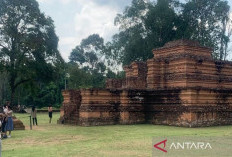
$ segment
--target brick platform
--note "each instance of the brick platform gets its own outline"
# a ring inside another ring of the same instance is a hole
[[[63,91],[64,101],[61,110],[61,117],[59,121],[65,124],[70,124],[86,126],[99,125],[126,124],[134,124],[145,123],[180,126],[191,127],[196,127],[218,125],[232,125],[232,62],[216,61],[211,58],[211,49],[205,47],[201,47],[197,42],[186,40],[178,40],[167,43],[164,47],[153,50],[154,58],[150,59],[146,62],[133,62],[131,65],[123,67],[126,73],[126,78],[118,80],[110,79],[106,81],[106,89],[102,90],[97,89],[71,90]]]

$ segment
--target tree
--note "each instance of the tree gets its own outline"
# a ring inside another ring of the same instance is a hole
[[[91,35],[85,39],[82,40],[80,45],[76,46],[76,48],[72,50],[69,59],[71,63],[78,63],[79,66],[83,68],[85,68],[84,67],[92,72],[95,70],[96,70],[99,72],[104,73],[106,69],[103,53],[103,52],[105,48],[103,37],[102,39],[98,34],[95,34]]]
[[[224,59],[225,60],[227,55],[227,51],[230,35],[231,37],[231,20],[229,16],[230,10],[230,6],[229,6],[227,1],[221,1],[217,3],[219,4],[218,5],[215,11],[218,15],[218,18],[220,22],[219,27],[219,38],[220,42],[219,51],[219,59],[222,60]]]
[[[38,4],[35,0],[0,0],[0,60],[2,67],[1,69],[5,71],[9,74],[9,82],[11,93],[11,102],[13,103],[15,91],[18,86],[27,82],[34,81],[47,81],[52,79],[54,70],[54,65],[58,62],[62,62],[62,59],[57,49],[58,42],[58,38],[55,33],[53,22],[51,18],[46,16],[40,12]]]
[[[227,1],[221,0],[190,0],[186,3],[181,3],[177,0],[158,0],[154,3],[143,0],[132,0],[131,6],[126,7],[123,14],[118,14],[115,20],[115,25],[119,26],[119,33],[115,34],[112,41],[106,44],[105,54],[108,59],[116,60],[118,65],[127,65],[134,61],[145,61],[148,59],[153,57],[152,50],[154,48],[162,47],[166,43],[170,41],[183,38],[199,41],[201,45],[213,48],[214,52],[212,55],[217,59],[225,59],[228,49],[229,38],[231,35],[229,13],[230,8]]]
[[[201,45],[213,48],[214,51],[213,56],[217,59],[218,59],[222,60],[224,55],[226,45],[228,44],[229,40],[228,34],[227,36],[226,33],[226,28],[228,23],[229,17],[229,12],[230,8],[227,1],[217,0],[190,0],[189,2],[184,5],[183,6],[183,10],[182,14],[185,21],[188,25],[185,32],[185,37],[191,39],[198,40],[201,44]]]
[[[226,34],[223,39],[225,41],[221,43],[225,44],[224,45],[224,52],[223,51],[223,50],[220,52],[224,53],[224,58],[225,61],[226,59],[228,55],[228,54],[231,50],[228,49],[229,41],[230,43],[230,38],[232,34],[232,21],[229,17],[228,21],[226,21],[225,28],[225,34]]]
[[[105,78],[104,75],[106,71],[106,67],[104,58],[103,53],[105,47],[103,38],[101,37],[97,34],[93,34],[88,37],[87,38],[82,40],[80,45],[76,46],[76,48],[72,50],[72,51],[69,58],[70,62],[69,67],[69,72],[70,76],[69,81],[69,87],[72,88],[100,88],[104,87]]]
[[[107,44],[106,52],[106,56],[115,60],[124,65],[129,64],[134,61],[145,61],[148,59],[153,57],[152,49],[162,46],[167,42],[176,39],[181,38],[180,28],[180,19],[176,12],[174,8],[178,3],[172,0],[158,0],[157,3],[148,2],[144,0],[133,0],[131,6],[126,8],[123,14],[118,14],[115,20],[115,24],[119,26],[120,32],[114,35],[112,42]]]
[[[68,82],[69,88],[75,88],[73,89],[80,88],[103,88],[105,85],[106,74],[108,78],[108,76],[114,76],[114,73],[109,69],[113,69],[111,57],[109,60],[105,55],[108,49],[110,49],[108,44],[104,45],[104,40],[98,34],[94,34],[92,35],[91,35],[85,39],[83,39],[81,43],[74,49],[72,51],[69,57],[70,62],[68,65],[68,72],[70,75],[70,79],[69,77]],[[109,71],[111,73],[108,75]]]
[[[147,10],[151,7],[151,3],[149,3],[143,0],[133,0],[131,5],[130,7],[126,7],[123,13],[124,14],[118,14],[116,18],[115,19],[115,25],[119,26],[120,30],[120,32],[119,33],[114,35],[111,44],[107,44],[109,45],[108,52],[107,50],[106,55],[110,58],[111,56],[113,60],[117,59],[116,60],[124,65],[131,63],[133,61],[138,61],[145,60],[153,56],[151,54],[151,50],[147,52],[147,44],[145,39],[146,35],[146,29],[144,25],[144,18],[147,13]]]
[[[8,76],[6,72],[0,72],[0,104],[4,104],[4,103],[9,97],[9,90],[8,79],[7,81]]]
[[[79,64],[73,63],[67,63],[67,73],[69,73],[70,77],[69,79],[68,77],[68,88],[71,89],[90,88],[92,87],[92,75],[83,69],[82,69],[77,65]]]

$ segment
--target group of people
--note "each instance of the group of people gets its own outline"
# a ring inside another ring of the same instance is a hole
[[[4,105],[3,108],[3,113],[0,113],[0,117],[1,119],[0,123],[1,129],[1,134],[2,138],[10,138],[11,136],[11,131],[14,129],[12,116],[13,112],[12,108],[10,108],[12,107],[8,105]],[[9,132],[8,136],[7,137],[7,132]]]
[[[6,105],[4,105],[3,107],[3,111],[4,112],[0,113],[0,119],[1,135],[0,133],[1,137],[0,138],[10,138],[11,136],[11,131],[14,130],[13,121],[12,117],[13,111],[11,107],[12,106]],[[33,125],[38,125],[37,120],[37,111],[35,107],[36,106],[33,106],[31,112],[31,116],[33,120]],[[51,104],[48,108],[49,123],[51,123],[52,118],[52,114],[53,110],[52,111],[52,107]],[[8,136],[7,133],[7,132],[9,132]]]
[[[35,107],[36,106],[33,106],[31,112],[31,116],[33,121],[33,125],[38,125],[37,120],[37,111]],[[49,105],[48,108],[49,122],[50,124],[52,119],[52,114],[53,110],[51,105]]]

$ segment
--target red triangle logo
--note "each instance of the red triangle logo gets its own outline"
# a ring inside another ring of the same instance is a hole
[[[167,150],[163,149],[164,147],[165,149],[166,145],[167,139],[165,140],[160,142],[154,145],[155,148],[160,150],[166,153],[167,153]],[[164,144],[163,148],[160,148],[159,145],[162,145],[160,144]]]

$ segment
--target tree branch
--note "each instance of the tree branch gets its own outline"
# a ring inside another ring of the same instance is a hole
[[[31,80],[32,79],[24,79],[26,80],[22,80],[15,84],[14,87],[15,88],[16,88],[20,85]]]
[[[7,47],[6,47],[0,43],[0,45],[2,48],[6,48],[7,50]]]

